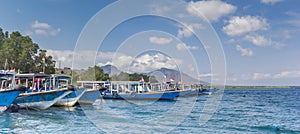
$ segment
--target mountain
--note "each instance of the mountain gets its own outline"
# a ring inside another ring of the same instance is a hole
[[[122,72],[116,67],[112,65],[106,65],[101,67],[103,69],[104,73],[106,73],[110,75],[108,76],[118,75]]]
[[[177,82],[181,81],[182,83],[189,84],[201,84],[205,85],[209,84],[209,83],[199,80],[196,79],[182,72],[180,72],[176,70],[165,68],[160,68],[162,69],[158,69],[150,72],[147,74],[150,75],[150,76],[154,74],[158,74],[155,72],[158,72],[164,75],[166,80],[166,82],[172,81]]]
[[[209,83],[199,80],[196,79],[182,72],[177,71],[177,70],[165,68],[161,68],[147,73],[143,73],[143,74],[153,76],[160,75],[157,77],[161,77],[161,79],[165,79],[166,80],[161,80],[161,82],[164,81],[169,82],[172,78],[172,81],[177,82],[181,81],[182,83],[189,84],[199,84],[208,85]],[[116,66],[110,65],[106,65],[101,67],[105,73],[109,74],[111,76],[115,75],[119,75],[122,71],[119,70]]]

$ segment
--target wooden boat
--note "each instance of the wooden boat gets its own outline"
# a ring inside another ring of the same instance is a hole
[[[65,96],[61,99],[57,101],[54,105],[57,106],[68,106],[70,107],[75,105],[81,97],[86,91],[86,89],[84,88],[77,88],[69,94]],[[70,84],[68,83],[72,84],[72,77],[68,75],[56,74],[54,75],[52,75],[52,80],[53,80],[55,84],[55,88],[58,90],[62,88],[66,87]]]
[[[102,93],[103,92],[108,89],[105,86],[105,81],[77,81],[78,85],[80,85],[80,87],[86,88],[86,92],[82,95],[78,101],[79,104],[92,104],[98,99],[99,99]]]
[[[33,73],[31,74],[17,74],[16,77],[18,83],[22,84],[27,87],[27,88],[26,92],[21,94],[15,99],[15,103],[17,103],[21,108],[40,109],[40,110],[47,109],[53,105],[64,97],[69,94],[74,90],[73,86],[66,87],[59,89],[55,89],[55,87],[53,87],[53,82],[51,79],[50,75],[44,74],[37,74]]]
[[[5,111],[12,105],[14,101],[18,96],[20,93],[24,92],[25,88],[26,87],[16,86],[15,83],[15,72],[13,72],[1,70],[0,73],[1,88],[0,89],[0,113],[4,112]]]
[[[137,83],[117,84],[110,83],[109,90],[106,90],[103,95],[103,99],[117,99],[136,100],[173,100],[177,97],[179,96],[180,92],[178,91],[172,91],[162,90],[163,88],[161,87],[154,89],[154,86],[152,85],[147,84],[143,82],[139,82]],[[150,88],[151,86],[151,90]]]

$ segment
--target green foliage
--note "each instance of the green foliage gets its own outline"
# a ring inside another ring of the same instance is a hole
[[[77,82],[79,78],[79,74],[75,71],[71,70],[70,74],[68,75],[72,76],[73,82],[74,83],[76,83]]]
[[[98,66],[93,66],[95,67],[90,67],[86,70],[81,73],[80,76],[80,80],[95,81],[102,81],[111,80],[111,79],[108,74],[104,73],[102,68],[101,68]]]
[[[112,80],[115,81],[129,81],[129,74],[124,72],[122,72],[118,75],[116,75],[112,76]]]
[[[149,76],[142,74],[135,73],[133,74],[129,74],[129,80],[132,81],[140,81],[138,80],[144,79],[144,81],[148,82],[149,80]]]
[[[35,55],[34,61],[35,59],[36,67],[35,72],[43,72],[43,68],[45,65],[45,73],[47,74],[51,74],[55,73],[55,62],[52,58],[52,56],[46,56],[46,50],[44,50],[40,49],[38,55]],[[43,57],[45,57],[45,61],[43,61]]]
[[[3,69],[12,69],[19,70],[22,72],[30,72],[34,73],[43,71],[43,67],[45,64],[45,73],[54,73],[55,71],[55,62],[52,58],[51,56],[46,56],[46,50],[41,50],[38,45],[38,44],[32,42],[32,39],[28,36],[23,36],[18,32],[13,32],[9,35],[10,34],[6,31],[4,34],[1,28],[0,29],[0,68]],[[45,56],[45,63],[42,59],[43,56]]]
[[[114,75],[112,78],[113,81],[139,81],[143,79],[144,79],[145,82],[149,82],[149,80],[150,76],[142,74],[135,73],[131,74],[123,72],[122,72],[118,75]]]

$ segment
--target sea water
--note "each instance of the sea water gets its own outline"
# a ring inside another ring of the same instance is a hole
[[[300,133],[300,89],[225,89],[223,96],[219,103],[215,102],[211,104],[216,106],[208,121],[200,123],[201,118],[206,114],[204,108],[208,103],[207,99],[214,98],[214,95],[203,95],[192,97],[181,97],[174,101],[138,101],[116,100],[97,100],[94,105],[79,105],[75,107],[64,108],[62,107],[53,107],[47,110],[43,110],[39,111],[27,109],[23,109],[16,113],[4,113],[0,114],[0,133],[86,133],[90,134],[105,133],[209,133],[243,133],[253,133],[257,134],[274,133],[287,134]]]

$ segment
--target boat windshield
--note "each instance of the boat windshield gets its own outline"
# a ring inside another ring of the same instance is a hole
[[[0,71],[0,82],[1,86],[0,89],[1,91],[6,90],[10,90],[14,88],[15,80],[15,74],[14,72],[6,71],[2,71],[4,70]]]

